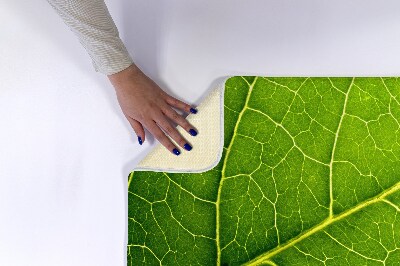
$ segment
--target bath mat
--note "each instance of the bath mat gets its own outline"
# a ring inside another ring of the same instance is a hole
[[[223,99],[221,114],[213,114],[223,119],[223,129],[209,130],[210,134],[220,133],[224,137],[221,141],[222,155],[217,148],[209,154],[212,158],[200,163],[187,159],[187,165],[163,164],[163,157],[156,156],[131,173],[128,178],[128,228],[127,265],[394,265],[400,261],[400,79],[390,77],[364,77],[306,78],[235,76],[226,79],[223,86],[210,94]],[[202,146],[210,147],[217,143],[220,136],[214,136]],[[207,126],[198,121],[200,135]],[[219,101],[208,100],[211,108]],[[201,118],[218,124],[209,116]]]

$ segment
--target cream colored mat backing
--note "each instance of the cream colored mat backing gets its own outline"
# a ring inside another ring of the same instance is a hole
[[[224,125],[223,112],[224,102],[223,98],[225,81],[223,81],[214,88],[197,107],[197,114],[188,114],[187,119],[198,131],[198,136],[192,136],[179,126],[177,128],[180,133],[186,138],[193,147],[191,151],[187,151],[181,147],[172,139],[173,143],[179,147],[181,154],[177,156],[168,151],[165,147],[158,143],[155,147],[137,166],[134,171],[178,172],[202,172],[207,171],[217,165],[222,155],[223,143],[223,131]]]

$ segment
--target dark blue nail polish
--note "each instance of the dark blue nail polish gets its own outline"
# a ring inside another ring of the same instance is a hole
[[[194,108],[190,108],[190,112],[194,114],[198,113],[196,112],[198,111]]]
[[[197,134],[197,133],[194,129],[190,129],[189,132],[192,136],[196,136]]]
[[[179,155],[180,153],[181,152],[177,149],[175,148],[174,147],[173,152],[175,155]]]
[[[192,149],[192,146],[187,143],[185,145],[184,143],[184,148],[189,151]]]
[[[138,137],[138,141],[141,146],[143,142],[142,141],[141,137],[139,135]]]

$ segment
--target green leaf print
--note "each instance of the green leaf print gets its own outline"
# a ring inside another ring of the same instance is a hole
[[[399,265],[400,259],[400,80],[396,78],[342,78],[279,78],[239,76],[226,79],[224,96],[224,146],[221,161],[212,169],[202,173],[165,173],[146,171],[133,172],[129,175],[128,198],[128,236],[127,259],[128,265]]]

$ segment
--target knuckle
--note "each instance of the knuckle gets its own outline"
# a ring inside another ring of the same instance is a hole
[[[164,129],[165,129],[165,130],[168,134],[172,134],[174,131],[173,127],[170,125],[166,125]]]
[[[180,144],[179,145],[183,147],[187,142],[184,138],[180,136],[179,140],[176,142]]]
[[[137,128],[135,124],[134,123],[129,121],[131,127],[136,133],[136,128]]]
[[[161,144],[166,147],[166,148],[171,150],[175,148],[175,146],[169,139],[169,138],[164,135],[164,136],[160,141]]]
[[[177,99],[171,96],[169,96],[169,101],[170,103],[175,104],[177,103]]]
[[[135,112],[135,117],[134,117],[136,120],[145,119],[149,117],[150,115],[148,114],[150,113],[143,110],[140,111],[136,113]]]
[[[177,148],[171,143],[167,143],[166,145],[167,149],[172,150],[175,148]]]
[[[142,120],[144,121],[139,121],[145,129],[146,128],[152,135],[154,131],[154,128],[151,123],[150,124],[148,120]]]
[[[193,128],[191,124],[186,120],[184,119],[181,126],[183,127],[181,128],[183,128],[187,131],[188,131],[192,128]]]
[[[175,120],[179,120],[180,119],[180,115],[176,112],[173,112],[172,114],[172,118]]]
[[[166,136],[161,132],[157,131],[153,133],[154,137],[160,141],[163,141],[163,136]]]

